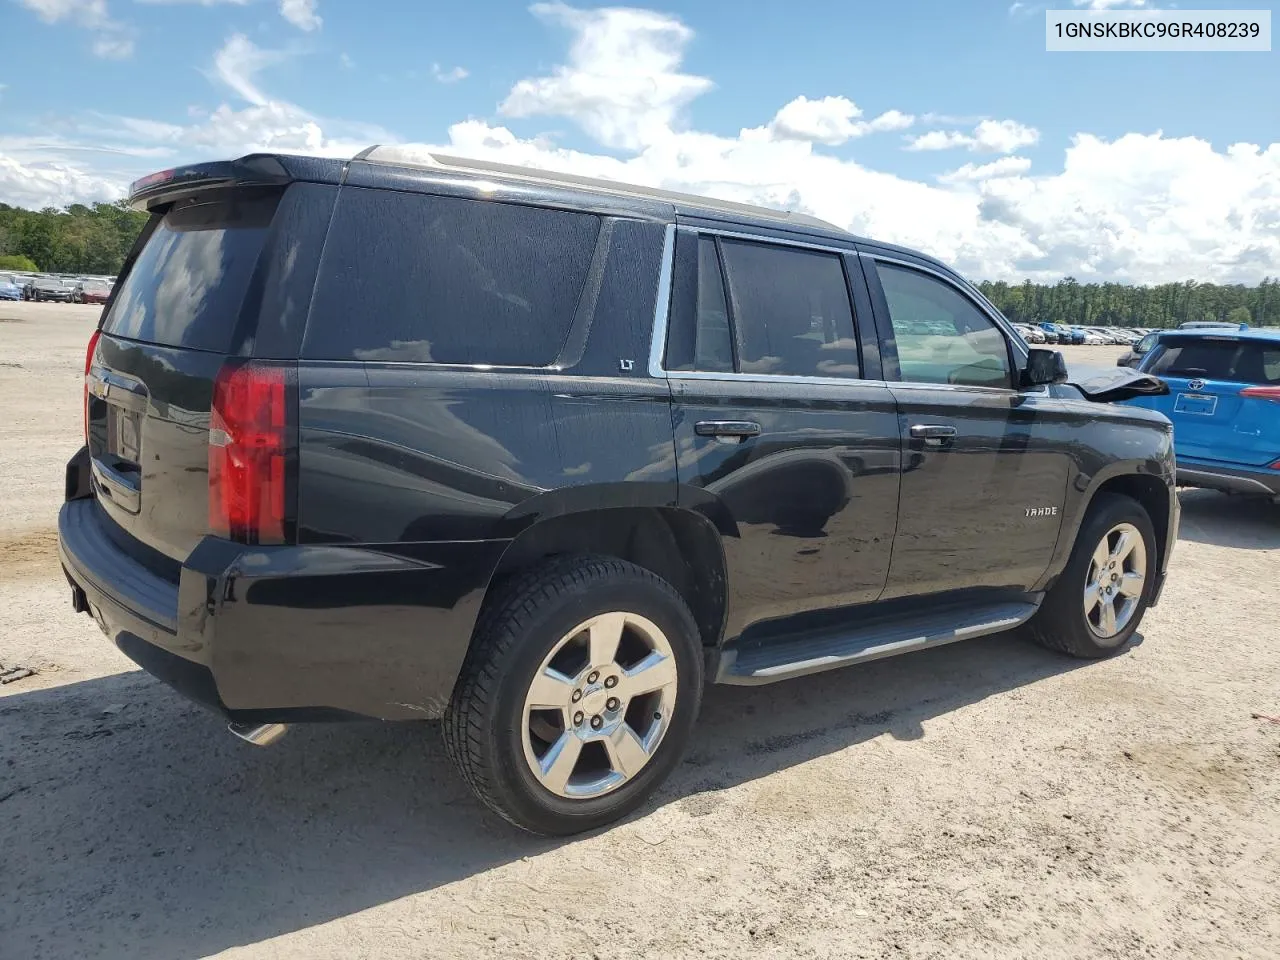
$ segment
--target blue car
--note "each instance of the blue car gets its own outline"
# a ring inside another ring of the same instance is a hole
[[[12,276],[4,275],[0,275],[0,301],[10,300],[17,301],[22,299],[22,288]]]
[[[1154,347],[1143,358],[1138,369],[1166,381],[1171,391],[1165,396],[1137,398],[1126,402],[1162,411],[1173,423],[1178,484],[1182,485],[1266,496],[1280,503],[1280,331],[1204,329],[1160,333]]]
[[[1046,333],[1046,342],[1063,344],[1070,343],[1070,336],[1066,328],[1061,325],[1050,322],[1041,322],[1037,325]]]

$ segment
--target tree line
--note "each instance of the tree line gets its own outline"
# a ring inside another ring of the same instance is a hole
[[[977,286],[1012,321],[1136,327],[1173,327],[1190,320],[1219,320],[1249,323],[1254,326],[1280,325],[1280,278],[1266,278],[1256,286],[1211,284],[1188,281],[1150,286],[1134,286],[1115,283],[1081,283],[1069,276],[1053,285],[983,281]],[[61,209],[47,208],[37,212],[0,204],[0,269],[70,273],[116,275],[148,215],[130,209],[123,200],[114,203],[74,204]]]
[[[126,202],[122,200],[114,203],[74,204],[61,209],[51,208],[32,211],[0,203],[0,269],[98,275],[116,275],[138,234],[147,220],[147,214],[129,209]]]
[[[1046,321],[1073,325],[1171,328],[1188,321],[1212,320],[1248,323],[1252,326],[1280,326],[1280,278],[1265,278],[1256,286],[1211,284],[1188,281],[1148,286],[1133,286],[1114,283],[1081,283],[1069,276],[1053,285],[1035,284],[1028,280],[1019,285],[986,281],[977,285],[1010,321],[1033,323]]]

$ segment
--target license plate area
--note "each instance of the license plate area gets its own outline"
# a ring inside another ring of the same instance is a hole
[[[1213,416],[1216,412],[1218,398],[1216,396],[1191,393],[1179,393],[1175,399],[1175,412],[1186,414],[1206,416]]]
[[[113,464],[118,469],[123,465],[131,465],[136,471],[141,459],[141,415],[137,412],[109,403],[107,416],[106,459],[117,462]]]

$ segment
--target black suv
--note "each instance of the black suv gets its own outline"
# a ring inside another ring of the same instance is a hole
[[[913,251],[860,239],[807,216],[517,168],[373,148],[350,162],[266,155],[164,171],[135,183],[131,201],[152,213],[89,344],[85,364],[86,444],[68,465],[59,547],[74,603],[140,666],[223,714],[245,740],[268,743],[295,720],[444,718],[445,745],[478,797],[516,825],[563,834],[603,825],[636,807],[671,771],[690,737],[705,683],[762,684],[1018,627],[1042,643],[1081,658],[1120,650],[1159,595],[1178,525],[1170,422],[1154,411],[1100,402],[1141,387],[1069,385],[1060,353],[1029,349],[988,301],[947,267]]]

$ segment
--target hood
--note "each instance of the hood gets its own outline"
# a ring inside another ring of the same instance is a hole
[[[1070,377],[1067,382],[1078,389],[1088,400],[1105,403],[1116,402],[1141,396],[1155,396],[1169,394],[1168,384],[1158,378],[1127,367],[1116,367],[1105,370],[1089,373],[1080,377]]]

